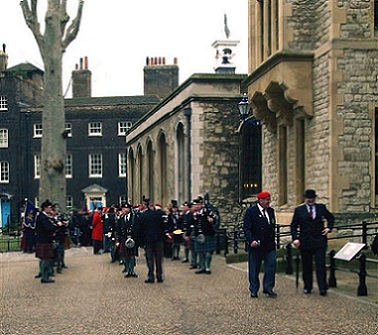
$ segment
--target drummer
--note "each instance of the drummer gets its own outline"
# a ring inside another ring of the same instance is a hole
[[[179,260],[180,248],[183,242],[183,229],[180,218],[179,217],[179,207],[178,209],[177,201],[173,200],[172,199],[171,205],[170,212],[168,215],[168,229],[169,233],[172,237],[173,241],[172,246],[172,260]]]

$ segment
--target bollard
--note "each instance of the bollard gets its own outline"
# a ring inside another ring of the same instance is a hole
[[[365,221],[363,221],[362,226],[362,243],[366,244],[365,245],[364,248],[365,250],[368,249],[367,238],[367,230],[368,232],[367,226],[367,222]]]
[[[335,276],[336,266],[334,257],[336,253],[334,250],[331,250],[329,254],[330,258],[330,268],[329,266],[330,272],[329,281],[328,283],[329,287],[337,288],[337,281]]]
[[[362,254],[359,257],[360,267],[358,275],[359,275],[359,284],[357,292],[357,296],[367,296],[366,275],[367,277],[366,268],[366,256]]]
[[[285,273],[288,274],[293,274],[292,257],[292,246],[290,242],[286,247],[286,268]]]

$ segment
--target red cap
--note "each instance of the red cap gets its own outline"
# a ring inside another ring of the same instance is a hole
[[[270,197],[270,193],[265,191],[261,192],[257,194],[257,199],[265,199],[269,197]]]
[[[159,207],[162,208],[162,205],[158,203],[157,204],[156,202],[155,207]]]

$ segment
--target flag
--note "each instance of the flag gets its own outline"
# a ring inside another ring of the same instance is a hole
[[[34,229],[35,227],[36,218],[37,210],[34,205],[30,202],[28,201],[26,205],[25,213],[24,218],[24,226],[27,227]]]

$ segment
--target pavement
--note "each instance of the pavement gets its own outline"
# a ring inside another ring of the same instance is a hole
[[[276,291],[279,296],[275,299],[265,297],[260,291],[258,299],[252,299],[248,292],[247,263],[226,264],[224,257],[216,254],[213,258],[211,274],[195,274],[186,263],[164,259],[164,273],[165,279],[163,283],[145,284],[147,269],[143,254],[137,260],[136,272],[139,278],[124,278],[119,263],[110,263],[109,254],[93,255],[91,246],[67,249],[65,261],[68,267],[63,273],[55,275],[53,284],[41,284],[40,280],[34,278],[38,271],[38,261],[33,254],[14,252],[0,254],[1,304],[0,333],[8,335],[23,334],[149,334],[203,334],[210,335],[239,334],[280,335],[303,334],[325,334],[338,335],[353,334],[378,335],[378,284],[376,279],[367,279],[368,297],[357,297],[358,277],[339,276],[338,287],[330,289],[326,298],[314,291],[311,295],[303,295],[301,288],[295,289],[295,275],[277,274]]]

